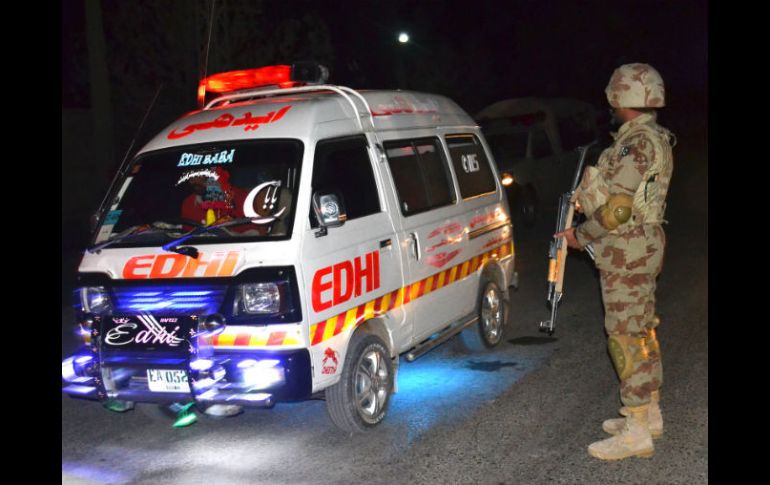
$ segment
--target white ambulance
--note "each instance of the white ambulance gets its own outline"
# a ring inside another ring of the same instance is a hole
[[[62,363],[63,391],[73,397],[97,400],[116,412],[133,408],[134,403],[178,403],[214,414],[232,415],[244,406],[270,407],[277,401],[325,397],[330,418],[347,432],[364,431],[383,420],[396,387],[399,356],[410,361],[457,334],[490,348],[501,342],[507,315],[509,286],[515,286],[513,228],[495,164],[478,126],[460,107],[443,96],[403,91],[360,91],[324,83],[327,71],[320,66],[283,65],[213,75],[200,82],[201,109],[185,115],[152,139],[120,173],[101,210],[92,246],[84,253],[78,276],[76,329],[85,344]]]

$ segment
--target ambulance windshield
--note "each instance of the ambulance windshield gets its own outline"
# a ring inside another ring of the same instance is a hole
[[[163,244],[196,227],[218,224],[241,218],[248,218],[248,222],[232,225],[227,223],[221,229],[205,232],[186,242],[193,244],[220,243],[235,239],[242,241],[290,238],[295,209],[294,202],[299,181],[303,144],[297,140],[261,140],[245,142],[221,142],[161,150],[140,156],[132,165],[127,176],[117,184],[116,190],[93,242],[99,245],[134,227],[146,225],[153,228],[115,243],[110,247],[127,247]]]

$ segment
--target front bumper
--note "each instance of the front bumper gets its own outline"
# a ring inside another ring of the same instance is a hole
[[[103,353],[95,346],[85,346],[75,354],[62,362],[63,392],[75,398],[103,401],[114,400],[137,402],[164,403],[185,403],[193,401],[205,407],[214,404],[233,404],[255,407],[270,407],[277,401],[308,399],[311,395],[312,385],[310,357],[307,349],[300,349],[276,351],[218,351],[205,354],[191,346],[187,355],[172,355],[155,352],[118,352]],[[182,371],[187,380],[189,391],[175,392],[161,392],[149,390],[148,370],[161,370]]]

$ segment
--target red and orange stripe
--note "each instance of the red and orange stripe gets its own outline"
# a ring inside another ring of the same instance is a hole
[[[469,276],[492,259],[501,259],[514,253],[513,241],[511,240],[498,247],[423,279],[385,294],[377,298],[356,306],[310,326],[310,338],[311,346],[320,344],[341,333],[351,330],[371,318],[383,315],[392,310]],[[302,346],[301,333],[295,324],[282,329],[238,327],[227,327],[223,333],[211,338],[211,344],[216,347],[230,347],[253,348],[292,346]]]
[[[377,317],[450,284],[463,279],[474,273],[491,259],[501,259],[515,253],[512,240],[496,248],[474,257],[445,270],[381,296],[366,303],[353,307],[326,320],[310,325],[310,338],[311,346],[319,344],[341,333],[352,329],[373,317]]]

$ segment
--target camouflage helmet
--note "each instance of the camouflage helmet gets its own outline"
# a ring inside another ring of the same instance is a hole
[[[657,70],[648,64],[633,63],[623,65],[615,70],[605,90],[610,106],[617,108],[660,108],[665,106],[665,92],[663,80]]]

